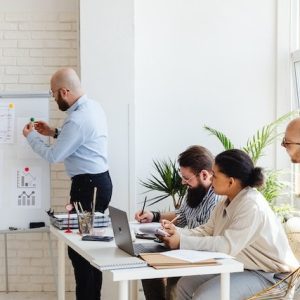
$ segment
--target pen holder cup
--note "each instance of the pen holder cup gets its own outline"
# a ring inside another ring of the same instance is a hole
[[[78,226],[80,234],[91,234],[93,230],[93,222],[92,213],[88,212],[81,214],[78,215]]]

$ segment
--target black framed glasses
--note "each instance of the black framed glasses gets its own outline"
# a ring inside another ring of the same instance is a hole
[[[295,142],[287,142],[285,138],[285,137],[282,139],[281,146],[286,147],[288,145],[300,145],[300,141],[299,143]]]

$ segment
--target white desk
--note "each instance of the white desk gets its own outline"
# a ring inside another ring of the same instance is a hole
[[[156,278],[173,277],[210,274],[221,274],[221,300],[230,300],[230,273],[243,271],[243,264],[232,259],[228,259],[222,260],[220,265],[188,268],[168,269],[157,270],[150,267],[117,270],[107,271],[111,280],[114,281],[119,282],[119,300],[128,300],[128,285],[129,281],[135,280]],[[66,244],[75,250],[93,265],[96,266],[94,262],[96,260],[103,259],[112,262],[114,258],[119,257],[130,256],[116,247],[114,241],[110,242],[90,242],[82,241],[80,235],[76,234],[67,234],[62,231],[56,229],[51,226],[50,230],[58,239],[58,300],[65,300],[65,246]]]

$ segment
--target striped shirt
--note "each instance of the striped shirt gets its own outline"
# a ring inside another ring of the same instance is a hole
[[[203,199],[197,207],[193,208],[188,205],[186,201],[186,197],[180,208],[176,211],[176,215],[180,215],[176,222],[176,227],[186,227],[190,229],[206,223],[209,218],[211,213],[215,206],[223,197],[216,195],[211,187],[210,187]]]

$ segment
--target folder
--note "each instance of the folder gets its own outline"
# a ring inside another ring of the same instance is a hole
[[[216,265],[220,264],[216,261],[218,260],[212,259],[202,260],[198,262],[191,262],[184,260],[167,256],[160,253],[141,253],[140,256],[142,259],[146,261],[148,265],[153,267],[156,269],[177,268],[198,267],[205,266]]]

